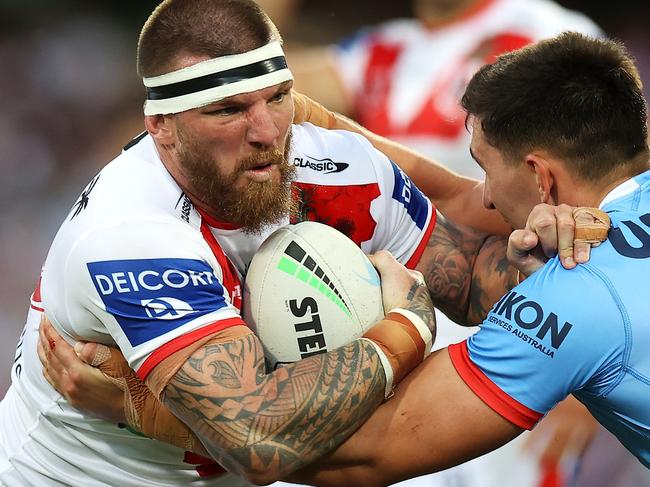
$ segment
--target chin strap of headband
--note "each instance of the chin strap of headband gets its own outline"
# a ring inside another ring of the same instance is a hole
[[[273,41],[259,48],[240,54],[224,56],[204,61],[188,67],[158,76],[142,79],[147,91],[147,98],[144,111],[145,115],[172,114],[207,105],[234,95],[255,91],[285,82],[294,78],[287,66],[283,50],[279,42]]]

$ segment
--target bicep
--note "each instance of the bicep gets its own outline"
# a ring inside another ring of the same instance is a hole
[[[264,358],[258,340],[249,328],[241,324],[205,336],[182,348],[170,355],[153,368],[146,378],[147,385],[158,397],[163,390],[171,397],[178,397],[181,390],[192,394],[206,392],[197,390],[202,386],[213,385],[215,381],[221,384],[232,384],[235,379],[241,383],[243,377],[248,377],[257,370],[261,361],[262,367]],[[234,355],[240,353],[246,343],[251,343],[247,348],[253,352],[237,359],[237,365],[233,365]]]
[[[309,480],[336,485],[384,485],[404,479],[450,467],[495,449],[519,435],[523,430],[502,417],[485,404],[463,381],[456,371],[446,349],[436,352],[402,382],[392,398],[383,404],[353,436],[331,455],[327,457],[311,471]]]

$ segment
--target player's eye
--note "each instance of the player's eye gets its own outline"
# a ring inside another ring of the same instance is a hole
[[[242,108],[238,106],[227,106],[205,112],[204,113],[208,115],[219,116],[228,116],[237,114],[241,112]]]
[[[288,93],[288,91],[283,91],[276,94],[272,97],[271,97],[269,101],[272,102],[277,103],[281,103],[284,99]]]

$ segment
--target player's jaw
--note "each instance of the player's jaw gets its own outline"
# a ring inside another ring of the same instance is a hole
[[[238,161],[232,171],[228,173],[221,169],[221,164],[206,145],[179,132],[178,158],[191,193],[218,219],[244,228],[247,232],[254,233],[261,231],[265,226],[279,222],[292,212],[295,205],[291,198],[290,186],[295,176],[295,168],[289,161],[289,154],[291,139],[289,131],[284,150],[278,149],[263,150]]]

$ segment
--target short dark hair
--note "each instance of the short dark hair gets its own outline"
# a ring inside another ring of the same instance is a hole
[[[609,40],[597,39],[573,32],[566,32],[555,37],[500,56],[493,64],[483,66],[469,82],[461,102],[468,115],[476,117],[488,142],[512,159],[519,159],[529,151],[537,149],[546,150],[567,163],[567,169],[585,180],[597,180],[624,163],[647,167],[648,158],[647,109],[638,72],[630,55],[622,44]]]
[[[177,61],[179,56],[184,54],[208,56],[212,58],[245,52],[262,46],[275,39],[281,41],[279,33],[264,11],[253,0],[165,0],[156,7],[142,28],[138,42],[137,69],[140,77],[150,77],[160,75],[177,69]]]

